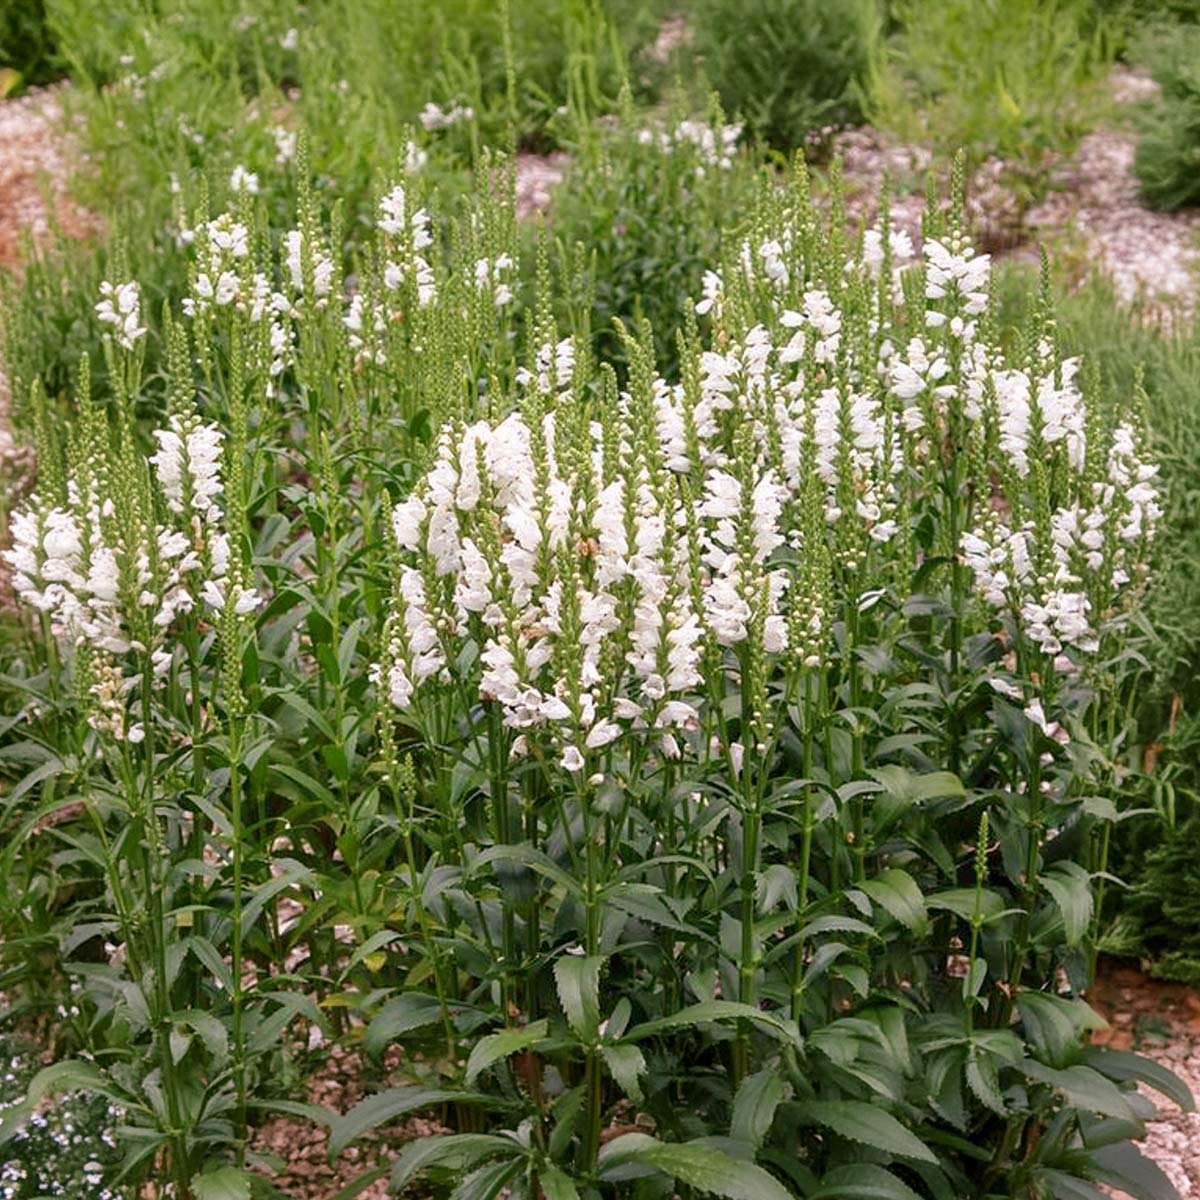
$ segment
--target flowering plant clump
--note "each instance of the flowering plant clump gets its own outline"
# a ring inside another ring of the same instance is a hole
[[[425,1173],[468,1197],[662,1195],[680,1186],[732,1197],[1098,1195],[1097,1185],[1170,1194],[1133,1145],[1150,1110],[1135,1080],[1191,1105],[1178,1080],[1138,1058],[1087,1044],[1099,1019],[1086,1003],[1110,830],[1120,814],[1129,660],[1160,501],[1139,398],[1105,406],[1085,365],[1061,358],[1046,293],[1019,340],[998,326],[987,261],[964,229],[960,169],[950,205],[927,212],[919,248],[889,220],[850,238],[839,196],[820,217],[801,162],[785,187],[766,179],[687,306],[668,372],[648,320],[616,326],[621,370],[595,356],[587,304],[555,292],[544,242],[527,304],[507,171],[451,221],[416,167],[381,189],[367,244],[345,265],[339,219],[321,220],[300,144],[298,216],[274,243],[264,235],[261,196],[239,179],[226,214],[189,217],[190,293],[166,325],[166,397],[143,445],[137,423],[144,332],[126,301],[107,345],[110,408],[80,379],[81,433],[62,454],[50,400],[34,390],[39,493],[14,519],[16,587],[41,622],[47,685],[26,710],[37,812],[21,839],[35,849],[47,813],[79,855],[27,866],[87,880],[59,959],[84,980],[90,1039],[81,1056],[35,1078],[23,1113],[53,1086],[85,1087],[121,1105],[145,1150],[130,1173],[158,1158],[175,1197],[251,1193],[254,1115],[273,1107],[328,1123],[332,1152],[405,1114],[434,1108],[451,1132],[409,1143],[394,1160],[394,1189]],[[343,1113],[288,1099],[300,1046],[351,1037],[372,1058],[399,1044],[406,1078]],[[704,154],[727,144],[718,125],[686,143]]]

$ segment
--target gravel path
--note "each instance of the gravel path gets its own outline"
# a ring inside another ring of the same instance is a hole
[[[1118,296],[1126,304],[1137,304],[1144,315],[1164,321],[1190,317],[1195,307],[1198,267],[1197,236],[1200,231],[1200,209],[1158,213],[1143,206],[1132,169],[1137,137],[1123,128],[1103,127],[1083,138],[1076,154],[1062,160],[1051,172],[1052,191],[1021,215],[1010,191],[1004,185],[1005,163],[991,159],[980,167],[968,187],[968,205],[979,242],[989,251],[1035,261],[1036,243],[1064,246],[1064,259],[1078,258],[1080,281],[1094,268],[1109,277]],[[837,134],[834,144],[843,161],[850,210],[871,219],[879,186],[885,170],[894,182],[893,220],[911,233],[919,230],[925,174],[932,160],[927,146],[902,144],[871,128],[856,128]],[[1110,76],[1111,95],[1117,110],[1156,95],[1158,85],[1139,73],[1120,66]]]
[[[1177,1074],[1187,1084],[1200,1104],[1200,994],[1184,985],[1152,980],[1130,965],[1103,963],[1088,1000],[1111,1024],[1096,1034],[1093,1040],[1116,1049],[1132,1050],[1152,1058]],[[1157,1106],[1159,1119],[1148,1124],[1148,1137],[1141,1150],[1161,1167],[1177,1189],[1182,1200],[1200,1200],[1200,1111],[1185,1112],[1158,1094],[1142,1088]]]

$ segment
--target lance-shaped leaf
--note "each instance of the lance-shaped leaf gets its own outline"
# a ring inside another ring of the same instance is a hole
[[[813,1101],[804,1106],[805,1115],[842,1137],[890,1155],[936,1164],[937,1158],[924,1143],[887,1111],[875,1105],[858,1101]]]
[[[479,1094],[459,1090],[414,1086],[403,1086],[376,1093],[362,1100],[342,1116],[334,1118],[330,1124],[330,1153],[336,1155],[354,1140],[369,1130],[385,1125],[399,1117],[422,1109],[444,1104],[475,1104],[488,1102],[488,1098]]]
[[[645,1134],[629,1133],[614,1139],[601,1150],[597,1161],[601,1180],[615,1182],[635,1177],[648,1168],[674,1178],[682,1183],[728,1200],[794,1200],[794,1196],[774,1177],[757,1165],[739,1160],[712,1146],[701,1142],[674,1144],[661,1142]]]
[[[516,1052],[527,1048],[546,1038],[548,1034],[548,1019],[543,1019],[527,1026],[507,1029],[483,1038],[474,1046],[468,1060],[465,1082],[471,1083],[488,1067]]]
[[[748,1020],[779,1041],[787,1043],[799,1049],[802,1045],[802,1039],[796,1024],[777,1015],[736,1001],[712,1000],[695,1004],[668,1016],[643,1023],[628,1031],[623,1041],[635,1042],[657,1033],[683,1027],[734,1020]]]
[[[554,973],[559,999],[572,1030],[583,1041],[590,1044],[597,1039],[600,1019],[599,998],[600,975],[605,959],[599,956],[586,956],[564,955],[555,962]]]
[[[390,1183],[391,1191],[397,1192],[423,1171],[431,1167],[437,1167],[460,1177],[482,1163],[495,1158],[511,1158],[524,1155],[524,1148],[512,1138],[487,1134],[457,1134],[415,1140],[407,1144],[396,1159]]]
[[[791,1096],[792,1088],[773,1071],[763,1070],[746,1078],[739,1088],[735,1098],[729,1134],[736,1140],[744,1142],[757,1149],[762,1143],[771,1129],[778,1106]]]

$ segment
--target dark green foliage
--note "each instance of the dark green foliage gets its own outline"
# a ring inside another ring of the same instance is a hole
[[[45,0],[0,0],[0,69],[8,68],[18,73],[20,79],[14,82],[26,85],[44,84],[62,76],[65,65],[57,47],[55,38],[47,23]],[[0,79],[0,98],[9,90]]]
[[[1134,164],[1145,200],[1155,208],[1174,209],[1200,201],[1200,25],[1162,25],[1141,41],[1140,55],[1148,60],[1154,77],[1162,89],[1161,99],[1149,106],[1144,117],[1145,130],[1138,145]]]
[[[691,8],[695,27],[695,52],[711,85],[716,89],[728,114],[745,122],[749,134],[781,149],[803,144],[808,134],[825,126],[856,122],[861,116],[855,86],[867,66],[879,23],[875,0],[702,0]]]

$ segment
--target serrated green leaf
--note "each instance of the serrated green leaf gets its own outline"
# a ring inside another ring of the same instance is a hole
[[[487,1068],[516,1052],[527,1048],[546,1038],[548,1034],[548,1019],[543,1019],[527,1026],[507,1029],[483,1038],[473,1047],[467,1063],[466,1082],[471,1083]]]
[[[1062,1092],[1070,1104],[1078,1108],[1123,1120],[1136,1121],[1136,1116],[1127,1099],[1113,1082],[1089,1066],[1075,1065],[1058,1070],[1030,1059],[1024,1065],[1025,1074],[1030,1078],[1049,1085]]]
[[[620,1178],[620,1168],[632,1165],[652,1168],[683,1183],[728,1200],[795,1200],[775,1177],[756,1165],[736,1159],[710,1145],[694,1142],[679,1144],[665,1143],[644,1134],[630,1133],[614,1139],[601,1149],[597,1164],[601,1180]]]
[[[364,1034],[363,1047],[370,1056],[377,1057],[392,1041],[406,1033],[438,1022],[441,1018],[441,1005],[435,996],[419,992],[406,992],[387,1001],[371,1021]]]
[[[1081,1041],[1084,1034],[1105,1026],[1104,1020],[1081,999],[1062,997],[1043,992],[1021,991],[1017,1001],[1026,1037],[1053,1066],[1063,1066],[1082,1055]]]
[[[901,1180],[886,1168],[872,1164],[856,1163],[835,1168],[824,1175],[817,1190],[810,1195],[808,1200],[922,1200],[917,1194]]]
[[[508,1159],[502,1158],[495,1162],[487,1163],[479,1167],[460,1181],[450,1195],[449,1200],[494,1200],[505,1190],[516,1174],[522,1170],[523,1165],[520,1159]]]
[[[251,1192],[251,1178],[249,1174],[231,1166],[226,1166],[191,1178],[190,1185],[195,1200],[250,1200]]]
[[[640,1024],[627,1032],[623,1041],[635,1042],[653,1034],[676,1028],[735,1020],[749,1020],[779,1040],[800,1048],[802,1043],[798,1028],[794,1022],[787,1021],[776,1015],[735,1001],[711,1000],[692,1005],[668,1016]]]
[[[523,1155],[523,1148],[512,1139],[490,1134],[455,1134],[414,1140],[405,1145],[395,1161],[390,1182],[391,1191],[397,1192],[425,1169],[436,1166],[451,1172],[466,1172],[491,1158]]]
[[[791,1096],[792,1088],[775,1072],[768,1069],[749,1076],[742,1082],[735,1097],[731,1121],[730,1136],[757,1149],[762,1143],[771,1129],[778,1106]]]
[[[553,1165],[549,1165],[539,1172],[539,1180],[544,1200],[579,1200],[579,1192],[574,1182],[563,1172]]]
[[[803,1110],[806,1116],[815,1122],[828,1128],[840,1136],[888,1154],[936,1164],[937,1158],[927,1146],[891,1114],[880,1107],[860,1101],[814,1101],[806,1103]]]
[[[999,1115],[1007,1116],[1007,1109],[1000,1090],[997,1066],[991,1055],[973,1048],[969,1054],[965,1070],[965,1077],[972,1092],[980,1102]]]
[[[639,1076],[646,1070],[645,1058],[641,1050],[634,1044],[601,1044],[600,1053],[613,1078],[631,1100],[639,1103],[643,1097]]]
[[[896,868],[890,868],[881,872],[875,879],[865,881],[860,884],[861,889],[909,931],[919,936],[929,926],[924,897],[918,885],[906,871]]]
[[[874,938],[879,936],[873,927],[856,918],[837,914],[829,914],[818,917],[799,930],[799,936],[806,939],[816,935],[831,932],[840,932],[853,933]]]
[[[1092,1170],[1096,1180],[1139,1200],[1179,1200],[1178,1193],[1168,1177],[1156,1163],[1149,1159],[1130,1141],[1091,1150]]]
[[[1078,946],[1087,933],[1093,916],[1093,899],[1090,874],[1079,864],[1070,861],[1058,863],[1042,874],[1041,881],[1054,900],[1062,916],[1068,946]]]
[[[363,1133],[386,1124],[405,1114],[438,1105],[453,1103],[485,1103],[488,1098],[477,1093],[410,1085],[381,1091],[365,1098],[343,1115],[334,1118],[330,1124],[330,1153],[336,1155]]]
[[[559,999],[573,1032],[583,1041],[590,1043],[596,1041],[600,1021],[599,994],[600,975],[605,960],[599,956],[585,956],[563,955],[555,962],[554,973]]]
[[[1186,1082],[1165,1066],[1144,1056],[1128,1051],[1120,1051],[1097,1047],[1088,1051],[1086,1060],[1087,1064],[1118,1083],[1134,1080],[1140,1081],[1174,1102],[1185,1112],[1195,1111],[1195,1098]]]

